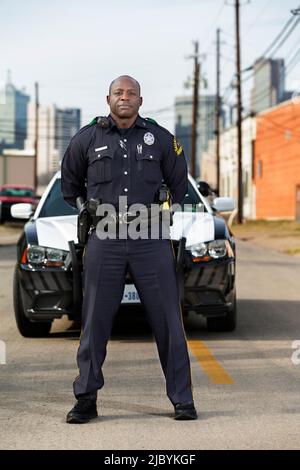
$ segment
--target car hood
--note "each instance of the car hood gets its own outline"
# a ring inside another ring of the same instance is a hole
[[[68,242],[73,240],[78,244],[77,233],[77,216],[71,215],[72,216],[49,217],[36,219],[36,228],[38,244],[41,246],[61,249],[64,250],[69,250]]]
[[[214,215],[207,213],[190,213],[178,212],[174,214],[174,222],[171,228],[171,240],[180,240],[183,236],[187,239],[186,246],[189,247],[195,244],[214,240],[215,236],[215,232]],[[42,218],[35,219],[36,225],[38,244],[41,246],[57,248],[64,250],[69,250],[68,242],[73,240],[76,243],[78,243],[77,234],[77,215]]]

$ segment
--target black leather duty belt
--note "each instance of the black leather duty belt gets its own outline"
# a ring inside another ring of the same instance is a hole
[[[147,214],[137,214],[130,212],[118,213],[114,213],[102,216],[92,216],[92,224],[95,228],[99,222],[104,219],[105,219],[105,223],[110,224],[114,224],[119,225],[123,224],[127,225],[129,224],[136,219],[140,217],[141,217],[141,221],[146,221],[144,220],[150,221],[155,220],[158,222],[160,219],[160,217],[151,217],[151,212],[149,211],[148,210]]]

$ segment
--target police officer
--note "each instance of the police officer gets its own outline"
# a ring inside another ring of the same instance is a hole
[[[122,299],[126,273],[129,269],[153,331],[166,383],[167,394],[174,407],[176,420],[198,419],[193,401],[189,355],[182,321],[173,248],[170,240],[162,239],[100,238],[94,230],[88,238],[84,259],[84,293],[82,315],[82,332],[77,357],[79,373],[73,385],[76,403],[67,416],[67,423],[85,423],[97,416],[97,391],[105,385],[101,367],[105,359],[107,343],[111,333],[114,318]],[[96,118],[91,124],[84,127],[73,137],[64,156],[61,169],[63,197],[70,205],[75,206],[78,195],[87,200],[94,199],[111,204],[118,209],[120,196],[127,196],[128,206],[137,203],[148,205],[154,203],[163,179],[168,186],[174,204],[182,201],[187,191],[187,167],[182,148],[168,131],[150,120],[144,119],[138,114],[142,101],[139,82],[126,75],[117,78],[111,83],[107,100],[111,114],[106,118]]]

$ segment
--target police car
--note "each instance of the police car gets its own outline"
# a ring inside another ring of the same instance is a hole
[[[61,176],[59,171],[50,182],[34,213],[31,204],[16,204],[11,208],[12,216],[21,219],[28,219],[17,245],[17,261],[15,269],[13,294],[16,323],[21,334],[26,337],[46,336],[50,332],[52,321],[66,315],[71,320],[80,320],[82,301],[82,259],[83,247],[77,241],[77,209],[71,207],[64,201],[61,191]],[[236,323],[235,258],[235,241],[223,217],[216,215],[220,212],[230,212],[234,210],[234,201],[229,198],[215,198],[212,204],[199,190],[193,178],[189,177],[188,190],[181,211],[175,212],[171,234],[177,265],[177,271],[182,309],[184,316],[193,311],[206,317],[208,329],[216,331],[231,331],[235,329]],[[123,305],[137,305],[141,302],[128,272],[122,301]]]

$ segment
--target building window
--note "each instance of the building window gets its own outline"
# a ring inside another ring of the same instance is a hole
[[[263,176],[263,164],[262,160],[259,160],[257,166],[257,176],[258,178],[262,178]]]

